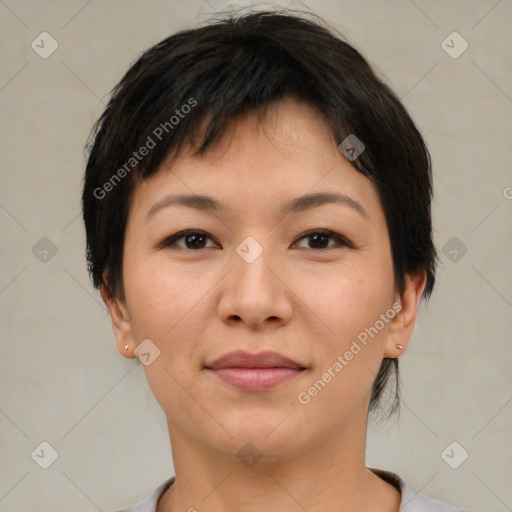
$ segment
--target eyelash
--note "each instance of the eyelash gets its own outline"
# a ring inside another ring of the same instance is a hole
[[[336,240],[338,246],[354,248],[354,245],[345,238],[337,233],[330,230],[320,229],[314,229],[306,232],[301,235],[298,240],[300,240],[315,235],[323,235]],[[204,235],[209,238],[212,239],[207,233],[199,230],[193,230],[184,230],[177,233],[166,239],[157,246],[158,249],[169,248],[174,245],[177,241],[186,237],[186,236],[195,234]],[[318,251],[325,251],[325,250],[334,248],[337,246],[329,246],[321,249],[311,248],[309,250]],[[185,247],[182,248],[191,251],[197,251],[205,248],[196,249],[192,249]]]

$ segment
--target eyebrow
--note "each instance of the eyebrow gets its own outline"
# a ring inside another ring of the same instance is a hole
[[[367,219],[368,215],[364,207],[358,202],[343,193],[323,192],[306,194],[293,199],[281,205],[278,212],[281,216],[287,213],[298,213],[327,204],[339,204],[350,207]],[[228,210],[227,206],[208,196],[194,194],[196,195],[168,195],[153,205],[147,213],[146,220],[148,220],[158,211],[170,206],[183,206],[206,212],[219,213]]]

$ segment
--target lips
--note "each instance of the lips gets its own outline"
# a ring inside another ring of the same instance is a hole
[[[226,383],[244,391],[264,391],[275,387],[301,374],[307,368],[299,363],[278,353],[268,351],[257,354],[251,354],[247,352],[238,351],[229,353],[206,365],[205,368]]]
[[[207,369],[217,370],[227,368],[281,368],[304,369],[302,365],[278,353],[269,351],[262,352],[258,354],[252,354],[242,351],[237,351],[226,354],[206,366]]]

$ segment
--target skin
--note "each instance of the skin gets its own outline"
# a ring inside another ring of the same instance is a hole
[[[252,112],[233,122],[223,140],[203,157],[194,157],[188,149],[167,160],[154,176],[136,186],[127,223],[123,267],[124,299],[112,296],[104,285],[101,294],[109,309],[120,354],[131,359],[142,340],[150,339],[161,353],[150,365],[143,367],[153,393],[166,415],[177,480],[158,503],[158,512],[183,511],[319,511],[397,512],[401,492],[366,468],[364,459],[368,405],[373,382],[384,357],[398,358],[407,348],[425,283],[425,273],[408,276],[406,290],[401,296],[396,291],[386,219],[374,184],[352,168],[338,149],[324,118],[311,107],[288,98],[270,106],[263,120]],[[246,392],[230,386],[203,368],[206,363],[238,348],[254,353],[271,349],[301,363],[307,370],[276,388],[262,392]],[[398,299],[402,308],[306,406],[297,401],[298,394],[309,389],[365,329],[374,324]],[[280,206],[288,200],[313,192],[341,192],[364,207],[364,214],[346,204],[328,203],[297,213],[279,212]],[[150,209],[169,194],[205,194],[226,205],[226,211],[207,212],[176,204],[158,209],[148,218]],[[248,235],[255,239],[264,252],[249,264],[235,250]],[[199,249],[187,236],[164,248],[159,244],[184,229],[200,230],[209,236],[199,239]],[[235,455],[249,441],[263,456],[250,468]],[[334,238],[311,239],[302,235],[310,229],[330,230],[349,240],[350,245],[341,244]]]

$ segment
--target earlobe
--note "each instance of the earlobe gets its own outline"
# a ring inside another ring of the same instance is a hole
[[[120,354],[127,358],[132,359],[136,357],[134,353],[136,346],[132,334],[131,323],[125,303],[119,299],[113,296],[110,290],[104,282],[100,288],[101,296],[109,311],[113,329],[116,339],[116,346]]]
[[[389,325],[388,338],[385,346],[384,357],[389,358],[396,358],[403,354],[406,350],[414,327],[421,299],[426,283],[426,272],[422,271],[415,274],[407,274],[405,290],[399,299],[400,307],[393,309],[399,310]]]

